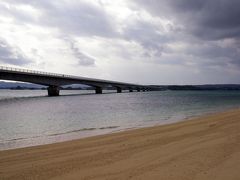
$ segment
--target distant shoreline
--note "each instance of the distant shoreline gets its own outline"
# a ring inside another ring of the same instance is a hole
[[[104,135],[59,143],[4,151],[0,151],[0,174],[3,179],[25,179],[23,178],[49,179],[53,178],[60,179],[83,179],[89,177],[126,179],[131,176],[132,179],[182,179],[193,179],[193,178],[209,180],[218,179],[236,179],[239,177],[240,145],[240,109],[236,109],[210,115],[206,115],[189,120],[172,124],[145,128]]]
[[[160,89],[161,90],[200,90],[198,91],[205,90],[240,90],[240,84],[214,84],[194,85],[176,85],[172,84],[174,85],[147,85],[151,87],[156,87]],[[39,90],[43,89],[43,90],[47,89],[47,86],[44,86],[35,84],[19,82],[10,82],[0,81],[0,89],[29,90]],[[66,85],[61,88],[64,90],[92,90],[96,89],[94,87],[78,84],[74,84],[76,85]],[[107,90],[113,90],[116,88],[112,87],[108,87]]]

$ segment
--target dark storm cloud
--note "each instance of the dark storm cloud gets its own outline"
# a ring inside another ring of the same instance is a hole
[[[16,65],[23,65],[31,63],[31,61],[24,55],[23,55],[19,49],[12,47],[5,41],[1,39],[0,40],[0,62],[7,64]]]
[[[227,58],[236,59],[238,55],[238,52],[236,48],[224,47],[219,46],[213,43],[211,45],[211,42],[208,46],[208,44],[197,45],[189,47],[185,50],[186,54],[190,54],[196,56],[200,56],[211,59],[212,58]]]
[[[142,20],[137,20],[132,24],[128,24],[123,31],[122,37],[127,40],[130,41],[135,41],[147,50],[159,56],[161,53],[162,47],[163,49],[162,45],[170,41],[170,38],[165,34],[160,34],[163,28],[159,25],[157,26],[146,21]]]
[[[181,50],[172,49],[167,47],[163,49],[169,56],[171,53],[173,58],[176,54],[180,57],[184,56],[180,61],[190,62],[200,69],[210,67],[216,67],[229,68],[230,65],[240,68],[240,14],[240,0],[167,0],[169,1],[161,0],[152,0],[148,1],[140,0],[136,0],[136,6],[140,7],[148,12],[155,17],[167,19],[173,22],[172,29],[179,27],[177,31],[171,34],[172,40],[170,43],[179,43],[184,45],[180,48]],[[161,60],[159,60],[160,64]]]
[[[161,0],[153,0],[147,1],[141,0],[137,0],[136,3],[139,3],[151,13],[156,16],[156,15],[161,17],[170,18],[176,22],[174,23],[181,23],[185,27],[185,31],[190,33],[200,38],[204,39],[215,40],[219,39],[240,37],[240,0],[176,0],[167,0],[169,1]]]

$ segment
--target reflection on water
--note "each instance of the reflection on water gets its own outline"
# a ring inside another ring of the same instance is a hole
[[[236,91],[169,91],[147,92],[121,93],[111,93],[112,91],[106,91],[105,94],[94,94],[94,91],[61,91],[62,96],[56,97],[47,97],[47,92],[43,90],[0,90],[0,149],[5,149],[43,144],[73,139],[123,130],[126,129],[146,126],[158,124],[164,124],[173,122],[205,113],[215,112],[226,109],[240,106],[240,92]]]

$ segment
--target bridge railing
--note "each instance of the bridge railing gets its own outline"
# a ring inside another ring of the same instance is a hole
[[[16,72],[29,73],[41,75],[45,75],[59,77],[74,77],[74,76],[62,74],[55,73],[51,73],[42,71],[32,70],[25,69],[12,67],[0,66],[0,70],[11,71]]]

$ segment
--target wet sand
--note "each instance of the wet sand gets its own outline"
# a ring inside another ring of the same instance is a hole
[[[158,179],[169,180],[240,180],[240,109],[238,109],[212,115],[204,116],[175,124],[145,128],[112,134],[104,135],[54,144],[4,151],[0,151],[0,179],[59,179],[78,179],[133,179],[154,180]]]

